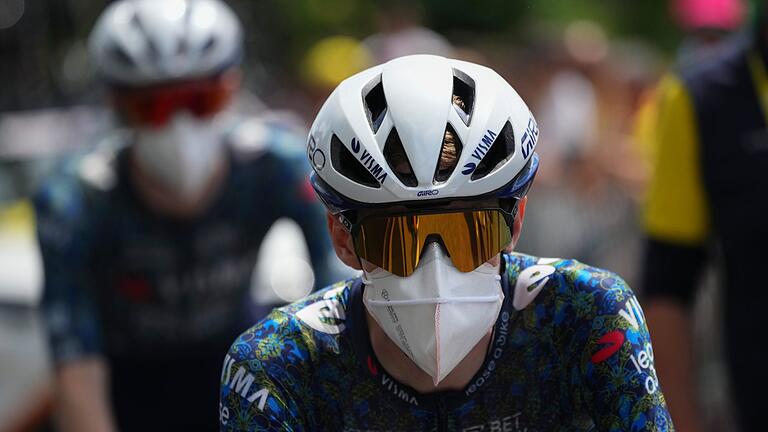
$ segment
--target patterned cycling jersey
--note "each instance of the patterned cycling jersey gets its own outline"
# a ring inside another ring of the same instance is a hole
[[[277,310],[236,339],[224,361],[221,379],[220,428],[224,431],[285,430],[403,431],[418,430],[495,431],[674,431],[653,365],[653,352],[643,313],[630,288],[614,273],[590,267],[573,260],[546,259],[517,254],[505,254],[502,287],[505,297],[483,365],[463,390],[422,394],[392,378],[381,365],[371,349],[362,296],[363,284],[359,278],[331,286],[303,300]]]

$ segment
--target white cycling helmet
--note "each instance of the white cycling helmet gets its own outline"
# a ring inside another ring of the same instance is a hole
[[[429,55],[413,55],[399,58],[361,72],[343,81],[328,98],[315,119],[308,140],[308,156],[315,172],[311,180],[318,195],[333,214],[356,208],[414,204],[423,209],[425,200],[459,200],[520,198],[526,194],[538,167],[538,157],[534,152],[538,136],[538,126],[528,107],[512,87],[493,70],[476,64]],[[448,167],[438,164],[447,131],[455,140],[456,163]]]
[[[223,2],[216,0],[121,0],[110,5],[99,18],[89,39],[89,51],[100,75],[108,82],[119,85],[139,86],[211,76],[239,63],[242,56],[242,28],[233,11]]]

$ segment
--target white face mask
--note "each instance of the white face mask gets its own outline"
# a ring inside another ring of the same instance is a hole
[[[186,198],[193,198],[199,195],[208,185],[224,155],[223,139],[215,126],[213,119],[198,119],[186,113],[178,113],[163,128],[137,128],[136,133],[136,140],[132,150],[137,161],[148,174],[171,190],[176,191]]]
[[[493,326],[500,311],[504,297],[501,289],[499,268],[486,263],[471,272],[463,273],[457,270],[438,244],[433,242],[428,245],[418,266],[412,275],[405,278],[394,275],[379,268],[372,272],[364,272],[364,304],[388,337],[425,372],[433,377],[435,386],[449,374]]]

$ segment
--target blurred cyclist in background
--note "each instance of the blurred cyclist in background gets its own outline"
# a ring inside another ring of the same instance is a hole
[[[520,237],[529,188],[539,165],[535,149],[539,131],[531,112],[512,87],[490,68],[436,56],[420,55],[399,58],[343,80],[319,111],[310,133],[307,153],[315,171],[310,181],[329,211],[328,224],[337,255],[346,265],[363,271],[363,276],[339,283],[275,312],[237,338],[225,359],[221,379],[220,430],[225,431],[288,430],[431,430],[494,431],[605,430],[666,431],[673,428],[653,365],[653,351],[642,311],[630,288],[616,274],[567,259],[539,258],[511,252]]]
[[[326,280],[327,260],[333,255],[323,224],[323,215],[305,178],[308,167],[303,155],[304,137],[259,119],[243,121],[220,115],[238,89],[243,30],[232,11],[218,0],[116,1],[100,17],[90,38],[90,53],[108,89],[113,107],[127,129],[116,145],[90,153],[70,169],[46,182],[35,200],[45,279],[43,304],[55,367],[56,401],[61,431],[95,431],[212,430],[216,428],[215,401],[221,357],[229,341],[247,324],[256,319],[249,297],[251,276],[261,239],[276,219],[289,216],[303,228],[318,280]]]

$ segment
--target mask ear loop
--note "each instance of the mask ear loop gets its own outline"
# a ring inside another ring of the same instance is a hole
[[[374,286],[374,282],[370,279],[367,277],[365,269],[360,271],[362,272],[361,279],[365,287],[372,287]]]

